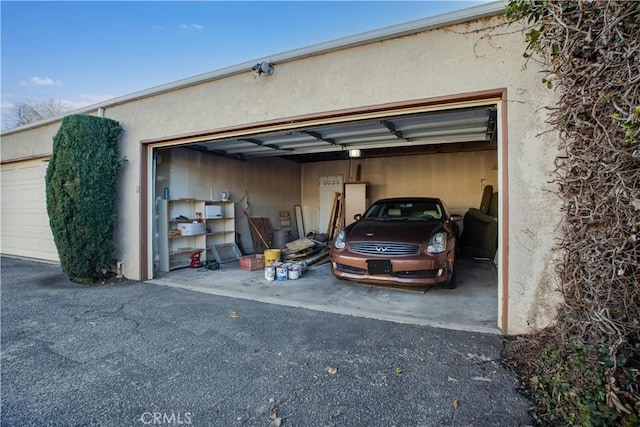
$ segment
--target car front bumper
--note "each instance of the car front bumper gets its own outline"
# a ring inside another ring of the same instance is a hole
[[[333,275],[341,279],[378,284],[390,284],[424,286],[436,285],[445,282],[450,279],[453,272],[453,259],[448,253],[439,254],[428,258],[424,256],[418,256],[400,259],[390,259],[391,269],[390,273],[382,273],[372,274],[366,261],[384,261],[379,259],[346,253],[332,255],[331,270]]]

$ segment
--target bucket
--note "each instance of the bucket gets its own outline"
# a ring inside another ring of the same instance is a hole
[[[264,261],[265,267],[267,266],[271,266],[275,263],[279,261],[280,259],[281,250],[279,249],[266,249],[264,252]]]
[[[268,266],[266,267],[265,268],[265,279],[268,281],[274,281],[275,279],[276,274],[276,270],[275,266]]]
[[[292,279],[293,280],[298,279],[300,276],[300,265],[296,263],[292,263],[288,268],[288,279]]]
[[[288,272],[288,265],[284,264],[283,264],[276,266],[276,280],[279,281],[283,281],[287,280]]]

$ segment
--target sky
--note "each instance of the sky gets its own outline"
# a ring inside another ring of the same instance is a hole
[[[482,4],[483,1],[255,1],[108,1],[2,1],[0,5],[1,67],[0,93],[3,123],[1,128],[6,129],[7,114],[17,102],[35,103],[51,100],[59,101],[66,109],[73,110],[109,99],[253,60],[262,61],[270,56],[311,45]]]

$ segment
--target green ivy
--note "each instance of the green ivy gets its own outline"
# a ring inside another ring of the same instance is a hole
[[[119,144],[122,129],[118,122],[110,119],[81,115],[74,115],[64,118],[60,127],[53,139],[53,152],[46,173],[46,199],[50,225],[58,252],[63,271],[74,281],[81,283],[92,283],[107,277],[112,269],[112,258],[114,250],[113,234],[116,217],[116,204],[118,189],[118,171],[126,160],[120,157]]]
[[[626,426],[639,425],[638,408],[633,407],[629,396],[638,380],[638,369],[632,362],[640,353],[638,346],[634,349],[627,347],[613,356],[610,347],[604,345],[596,346],[582,345],[572,342],[558,348],[551,346],[546,347],[542,354],[540,365],[539,374],[531,379],[534,390],[548,420],[559,425],[577,425],[591,427],[602,427],[616,425]],[[613,394],[619,405],[613,403]]]
[[[549,41],[542,37],[545,31],[545,27],[541,25],[537,27],[533,26],[539,22],[549,11],[547,4],[550,0],[512,0],[507,4],[505,13],[507,18],[511,21],[518,21],[525,18],[527,24],[531,26],[525,34],[525,39],[528,43],[523,56],[527,58],[531,57],[534,52],[544,52],[549,50],[551,55],[556,57],[560,52],[560,45],[555,41]],[[579,7],[579,2],[572,0],[565,0],[561,3],[563,11],[568,11]],[[549,82],[546,82],[550,89],[552,87]]]

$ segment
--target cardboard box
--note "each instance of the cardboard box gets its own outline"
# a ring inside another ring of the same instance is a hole
[[[218,205],[206,205],[205,208],[205,219],[210,219],[223,218],[223,215],[222,206]]]
[[[201,223],[195,222],[191,223],[182,223],[178,224],[178,228],[183,236],[187,236],[203,234],[205,233],[205,223],[203,222]]]
[[[239,258],[240,264],[241,269],[248,271],[258,270],[260,269],[264,269],[265,266],[264,261],[264,254],[254,254],[252,255],[242,256]]]

